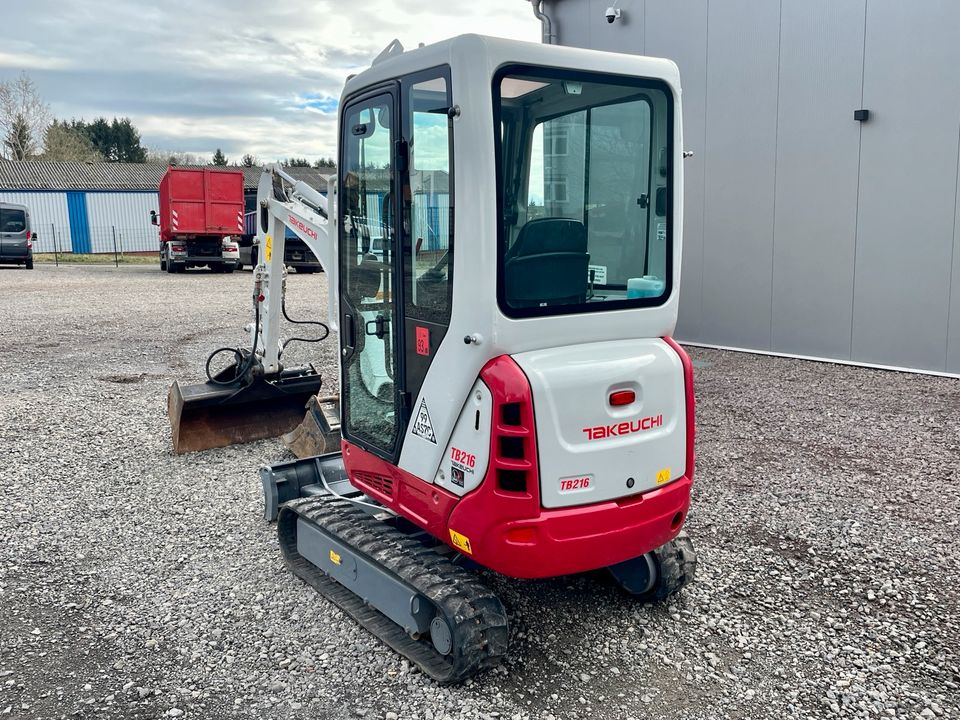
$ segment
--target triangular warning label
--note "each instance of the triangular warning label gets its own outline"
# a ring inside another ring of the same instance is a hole
[[[422,399],[411,432],[415,435],[437,445],[437,443],[429,413],[424,399]]]

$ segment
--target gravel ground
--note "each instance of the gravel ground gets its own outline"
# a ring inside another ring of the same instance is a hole
[[[23,717],[224,718],[715,718],[960,717],[960,469],[960,383],[955,380],[695,349],[698,372],[698,477],[688,529],[701,554],[697,583],[667,606],[640,606],[595,576],[526,583],[488,576],[512,611],[512,655],[501,669],[455,689],[437,688],[283,569],[272,526],[262,521],[257,467],[289,457],[277,439],[180,457],[171,455],[164,396],[172,379],[200,380],[202,361],[213,346],[243,342],[251,275],[161,274],[155,268],[38,267],[35,271],[0,270],[5,299],[0,320],[0,361],[6,387],[0,398],[0,640],[0,715]],[[291,313],[322,312],[323,276],[291,276],[289,286]],[[300,355],[333,367],[334,346],[299,348]]]

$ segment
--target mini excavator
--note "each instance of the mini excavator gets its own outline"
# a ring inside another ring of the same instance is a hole
[[[277,521],[280,548],[288,568],[439,683],[456,683],[500,662],[508,646],[507,614],[500,599],[483,584],[476,566],[514,578],[545,578],[606,569],[625,591],[641,600],[662,600],[693,580],[697,556],[684,533],[694,471],[693,365],[671,336],[677,319],[682,231],[681,93],[677,67],[666,60],[466,35],[407,52],[394,40],[367,70],[347,80],[339,106],[338,171],[324,194],[272,166],[265,168],[258,190],[259,260],[255,269],[250,348],[223,351],[232,362],[200,386],[172,386],[168,406],[178,453],[286,433],[300,459],[261,469],[266,519]],[[285,226],[306,242],[326,269],[330,329],[339,336],[340,396],[319,396],[321,377],[314,366],[284,368],[281,332],[286,276],[283,264]]]

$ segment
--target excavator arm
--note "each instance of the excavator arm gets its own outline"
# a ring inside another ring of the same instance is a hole
[[[303,418],[305,406],[319,414],[324,432],[338,432],[340,426],[322,422],[323,408],[317,406],[315,397],[322,387],[322,378],[313,366],[285,368],[281,359],[286,342],[280,335],[285,316],[286,269],[284,262],[286,228],[290,228],[307,245],[327,272],[329,329],[338,330],[338,300],[335,233],[331,232],[329,216],[332,203],[317,190],[287,174],[280,166],[271,165],[264,168],[258,187],[258,263],[254,269],[252,301],[254,321],[249,324],[250,344],[248,348],[220,348],[209,355],[206,365],[207,382],[195,385],[184,385],[174,382],[168,394],[168,409],[175,453],[184,453],[278,436],[294,430]],[[233,360],[225,368],[215,371],[217,356]]]
[[[338,299],[335,233],[330,231],[329,209],[334,205],[324,195],[304,182],[295,180],[278,165],[265,166],[258,185],[257,206],[259,210],[257,242],[262,250],[258,254],[258,264],[254,269],[254,303],[259,306],[260,323],[252,325],[252,331],[258,334],[254,339],[261,358],[264,374],[270,375],[281,371],[280,356],[282,345],[280,335],[286,276],[284,260],[287,227],[308,246],[319,261],[325,272],[328,286],[328,324],[331,330],[338,331]],[[333,185],[331,177],[327,184]]]

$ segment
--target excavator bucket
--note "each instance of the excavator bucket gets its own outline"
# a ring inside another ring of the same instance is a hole
[[[329,396],[327,397],[311,397],[307,403],[307,410],[302,422],[290,432],[282,436],[283,443],[296,457],[303,459],[340,451],[340,437],[339,396]]]
[[[303,418],[306,404],[321,388],[321,377],[312,371],[270,382],[259,377],[248,385],[240,387],[213,384],[183,385],[175,381],[168,392],[168,414],[171,425],[174,453],[180,454],[244,443],[282,435],[296,428]]]

